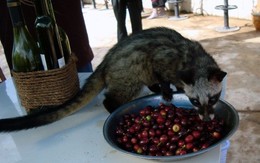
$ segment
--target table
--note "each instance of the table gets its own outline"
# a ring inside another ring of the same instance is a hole
[[[34,129],[10,133],[0,133],[0,163],[103,163],[133,163],[131,162],[140,163],[145,163],[150,161],[132,157],[121,152],[117,151],[107,144],[103,136],[102,129],[105,121],[109,114],[104,108],[101,101],[102,97],[102,93],[80,111],[74,114],[52,124]],[[20,105],[12,79],[7,79],[6,81],[0,84],[0,118],[4,118],[24,115],[26,110]],[[210,151],[199,156],[177,162],[179,163],[220,163],[220,146],[218,146]],[[78,74],[81,82],[89,76],[89,73]]]

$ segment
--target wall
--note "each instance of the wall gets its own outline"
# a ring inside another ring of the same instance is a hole
[[[180,4],[180,9],[185,11],[192,12],[195,14],[213,15],[216,16],[223,16],[223,10],[217,10],[216,11],[215,6],[224,4],[224,0],[183,0],[183,3]],[[229,0],[229,5],[236,5],[238,9],[230,10],[229,11],[229,17],[244,19],[250,19],[251,21],[251,13],[252,9],[256,4],[257,0]],[[145,8],[152,9],[151,0],[142,0],[143,2],[143,7]],[[174,9],[174,5],[169,5],[167,1],[166,6],[166,7],[172,10]],[[96,0],[97,4],[98,3],[104,4],[104,0]],[[111,0],[109,2],[109,4],[111,4]]]
[[[211,15],[218,16],[223,16],[223,10],[217,10],[216,11],[215,6],[224,4],[224,0],[184,0],[183,3],[180,4],[180,9],[183,10],[197,14]],[[228,1],[229,5],[236,5],[237,7],[237,9],[231,10],[229,10],[229,16],[234,18],[247,19],[251,19],[251,13],[253,6],[255,6],[257,0],[230,0]],[[151,0],[143,0],[144,9],[145,8],[151,8]],[[171,4],[170,7],[168,3],[166,4],[167,8],[173,9],[174,8]]]

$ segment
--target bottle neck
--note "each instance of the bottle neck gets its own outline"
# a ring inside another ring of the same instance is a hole
[[[50,14],[50,13],[47,2],[46,0],[34,0],[34,4],[37,17],[45,16],[49,16]]]
[[[50,17],[52,18],[55,23],[56,21],[54,11],[51,0],[43,0],[47,2],[46,3],[49,13]]]
[[[9,11],[9,12],[13,26],[14,27],[26,26],[25,25],[25,21],[22,13],[21,7],[21,5],[20,1],[16,0],[7,0],[7,4]]]

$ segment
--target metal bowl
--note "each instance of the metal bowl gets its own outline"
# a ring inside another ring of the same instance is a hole
[[[103,129],[104,138],[111,146],[117,150],[129,155],[140,158],[145,159],[159,161],[171,161],[184,159],[199,155],[206,152],[211,150],[224,142],[230,138],[234,134],[238,127],[239,123],[239,117],[237,112],[232,105],[220,99],[215,110],[215,115],[218,117],[223,118],[226,126],[226,134],[219,141],[205,149],[196,152],[183,155],[173,156],[154,156],[142,155],[127,151],[119,147],[118,143],[117,143],[115,134],[116,126],[118,125],[119,119],[121,119],[124,114],[131,113],[137,113],[146,106],[149,105],[154,106],[158,106],[163,100],[160,95],[152,95],[137,99],[126,104],[121,106],[107,118],[104,124]],[[188,98],[185,94],[174,94],[172,103],[178,107],[189,108],[193,108]]]

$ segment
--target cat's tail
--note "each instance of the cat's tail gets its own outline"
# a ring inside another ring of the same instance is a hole
[[[18,117],[3,119],[0,120],[0,132],[7,132],[16,131],[33,128],[49,124],[56,121],[61,119],[79,110],[83,107],[88,103],[101,92],[105,85],[104,75],[103,77],[102,71],[95,71],[86,81],[86,83],[76,96],[67,102],[60,106],[53,108],[47,108],[43,109],[38,112],[27,115],[26,116]]]

